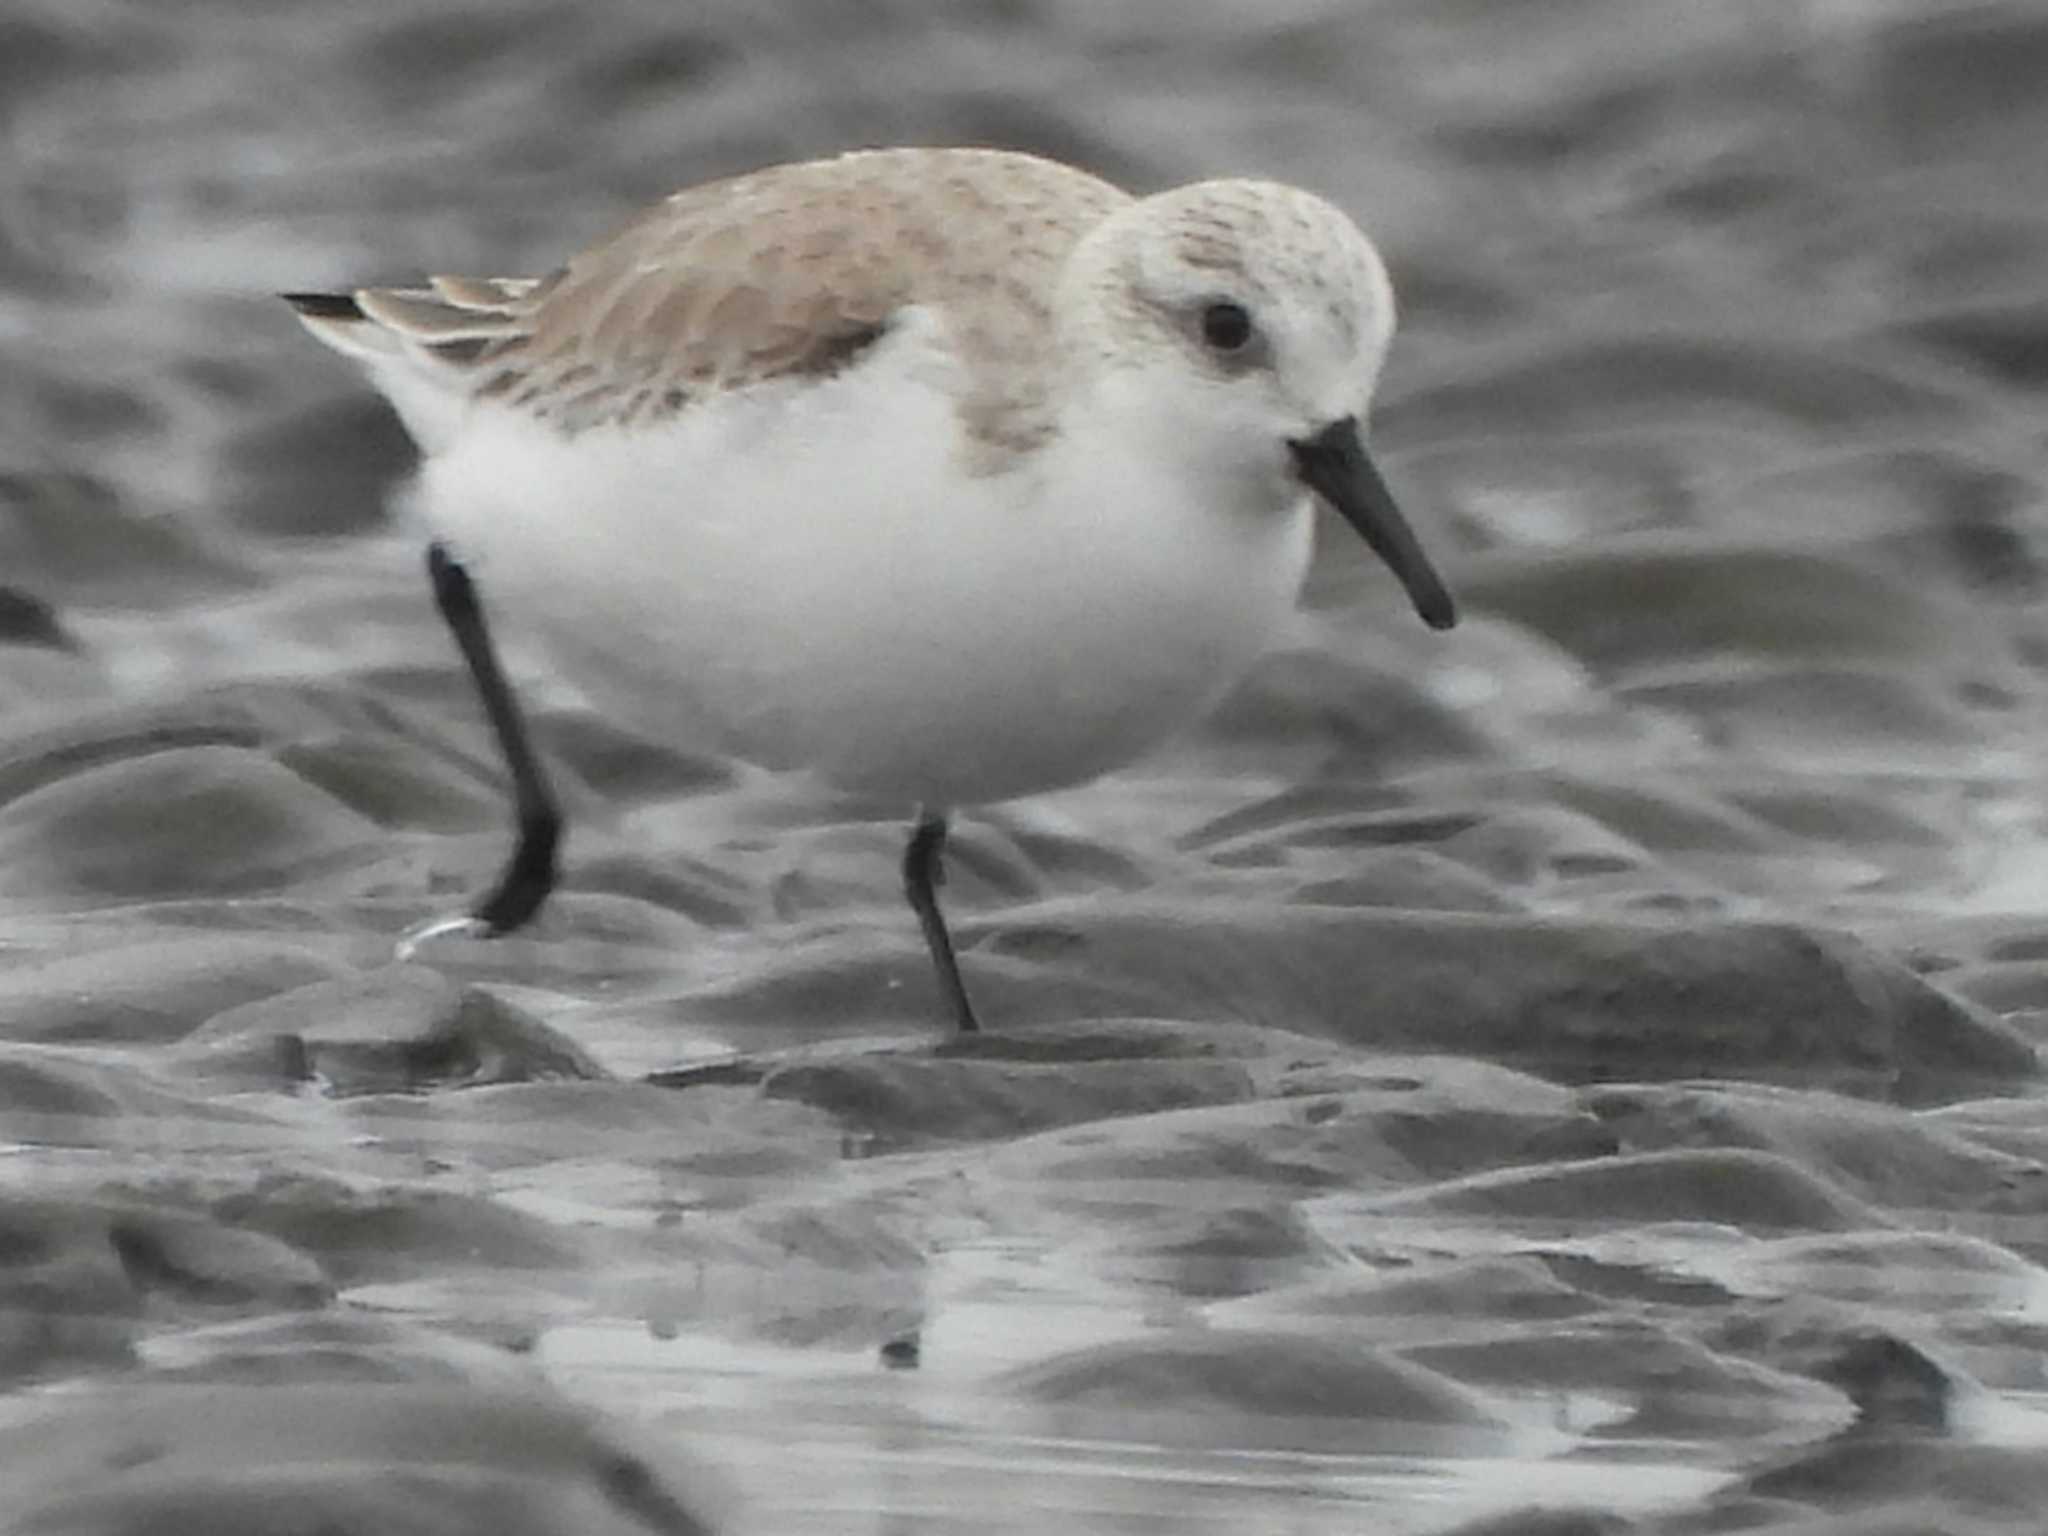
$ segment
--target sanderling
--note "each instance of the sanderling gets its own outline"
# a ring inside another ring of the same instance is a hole
[[[502,934],[528,921],[553,887],[561,817],[489,638],[469,558],[509,617],[534,628],[591,698],[643,731],[899,799],[914,816],[902,876],[957,1027],[978,1027],[935,895],[950,810],[1082,782],[1126,762],[1204,714],[1293,617],[1310,553],[1312,495],[1338,511],[1392,570],[1427,624],[1449,627],[1454,605],[1364,449],[1360,428],[1395,320],[1389,283],[1377,251],[1345,214],[1309,192],[1260,180],[1211,180],[1137,199],[1083,171],[1020,153],[919,147],[784,165],[678,192],[542,279],[432,277],[428,286],[286,296],[315,335],[363,364],[420,444],[430,580],[507,759],[517,803],[517,845],[501,879],[470,912],[422,931]]]

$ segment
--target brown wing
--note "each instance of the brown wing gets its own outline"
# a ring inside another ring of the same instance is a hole
[[[782,166],[679,192],[538,282],[441,277],[428,289],[370,289],[354,296],[366,316],[463,377],[468,392],[521,407],[568,430],[673,413],[715,393],[779,377],[827,374],[845,366],[879,338],[906,304],[927,304],[944,310],[951,340],[987,406],[1048,345],[1050,291],[1075,240],[1127,195],[1088,174],[1034,157],[986,150],[887,150]]]

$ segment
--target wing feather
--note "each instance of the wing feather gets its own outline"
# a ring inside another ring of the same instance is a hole
[[[1073,243],[1128,195],[1091,175],[1044,159],[997,150],[876,150],[770,169],[677,192],[544,279],[434,276],[424,288],[370,288],[354,293],[360,321],[301,313],[325,341],[369,360],[381,386],[398,356],[456,401],[481,397],[508,402],[567,431],[681,410],[713,394],[781,378],[830,374],[854,363],[911,304],[933,308],[971,382],[967,412],[996,419],[1047,352],[1052,289]],[[355,333],[367,325],[385,333],[374,343]]]

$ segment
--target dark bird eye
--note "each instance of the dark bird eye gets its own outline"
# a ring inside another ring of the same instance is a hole
[[[1245,347],[1253,336],[1252,318],[1242,305],[1228,301],[1217,301],[1206,306],[1201,315],[1201,334],[1205,344],[1219,353],[1234,353]]]

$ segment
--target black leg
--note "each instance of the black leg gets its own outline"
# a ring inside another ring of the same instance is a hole
[[[945,815],[921,809],[903,858],[903,874],[906,894],[916,914],[939,979],[941,990],[961,1032],[976,1032],[980,1028],[963,981],[935,890],[945,882],[941,855],[949,824]]]
[[[497,660],[481,604],[468,571],[438,540],[428,546],[428,568],[436,604],[455,639],[474,682],[512,778],[517,820],[517,838],[513,853],[496,885],[470,912],[471,925],[488,938],[513,931],[531,919],[552,891],[556,877],[555,858],[562,828],[561,815],[541,764],[533,750],[522,712]]]

